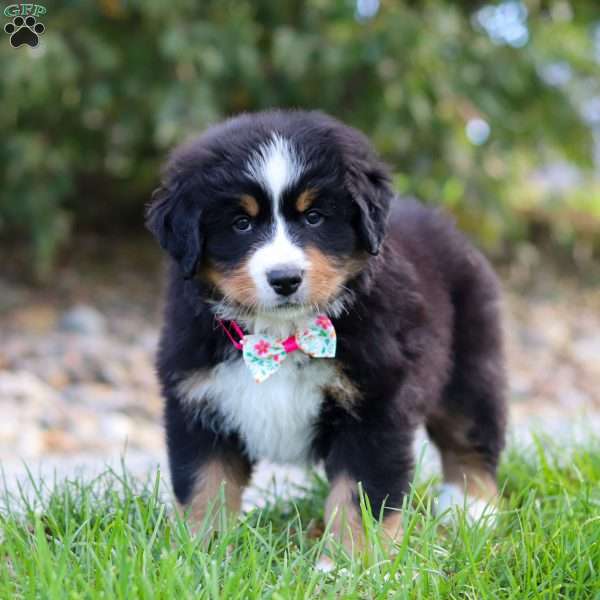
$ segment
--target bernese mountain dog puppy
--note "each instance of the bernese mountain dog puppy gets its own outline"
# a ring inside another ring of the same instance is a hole
[[[376,517],[383,513],[383,530],[394,540],[401,535],[400,505],[410,483],[413,461],[411,447],[415,430],[422,423],[441,454],[444,481],[438,504],[441,511],[455,503],[475,516],[497,499],[496,471],[505,436],[505,381],[499,309],[499,284],[487,261],[441,212],[392,193],[389,174],[363,134],[320,112],[270,111],[238,116],[213,127],[173,153],[147,215],[147,225],[171,259],[166,307],[157,365],[166,405],[165,418],[170,469],[175,496],[194,522],[202,521],[220,493],[230,511],[239,511],[241,495],[258,460],[306,464],[322,461],[331,486],[324,517],[340,541],[349,549],[364,543],[358,500],[360,483]]]

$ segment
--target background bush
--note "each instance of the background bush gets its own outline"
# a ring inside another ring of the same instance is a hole
[[[571,244],[577,239],[593,246],[600,228],[600,187],[593,171],[594,136],[600,141],[600,16],[596,0],[480,3],[476,2],[371,0],[201,0],[105,0],[94,2],[47,3],[46,30],[39,48],[11,48],[6,35],[0,46],[0,131],[0,235],[5,239],[28,239],[32,265],[41,277],[50,271],[56,249],[80,228],[104,232],[118,220],[124,228],[140,227],[142,208],[157,183],[159,164],[174,145],[213,122],[233,113],[277,106],[320,108],[364,130],[393,168],[397,190],[448,206],[489,250],[504,251],[515,241],[530,239],[541,226],[555,242]]]

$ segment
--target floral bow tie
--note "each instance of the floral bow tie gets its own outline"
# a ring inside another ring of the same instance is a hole
[[[304,328],[299,330],[293,335],[285,339],[262,334],[245,334],[235,321],[230,322],[232,327],[240,337],[240,342],[235,339],[221,320],[219,322],[235,347],[243,351],[243,359],[257,383],[262,383],[277,371],[289,353],[300,350],[309,356],[315,358],[331,358],[335,356],[336,348],[336,335],[334,327],[330,319],[324,315],[319,315]]]

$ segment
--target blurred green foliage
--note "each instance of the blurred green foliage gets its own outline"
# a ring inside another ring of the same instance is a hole
[[[444,203],[489,249],[501,249],[514,240],[528,238],[530,223],[541,220],[560,233],[556,240],[572,240],[582,227],[596,236],[600,219],[600,187],[591,183],[592,130],[582,117],[583,107],[600,96],[598,0],[505,2],[526,9],[526,37],[512,44],[492,36],[479,11],[497,7],[500,3],[438,1],[294,0],[114,0],[66,2],[47,3],[46,30],[37,49],[10,47],[7,36],[0,40],[0,165],[0,236],[30,239],[32,263],[40,276],[49,272],[56,249],[77,227],[103,228],[117,219],[125,225],[142,223],[142,206],[157,183],[159,166],[171,147],[215,121],[238,112],[278,106],[320,108],[365,131],[394,170],[396,188],[431,202]],[[533,174],[554,162],[577,166],[577,185],[564,190]]]

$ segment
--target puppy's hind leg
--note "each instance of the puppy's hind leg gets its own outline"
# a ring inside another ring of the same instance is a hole
[[[496,472],[501,452],[504,446],[506,417],[505,382],[497,283],[488,266],[482,261],[481,266],[453,297],[455,309],[454,348],[454,366],[452,375],[440,403],[427,418],[426,425],[428,434],[440,450],[444,481],[437,503],[437,511],[440,515],[453,506],[466,507],[468,518],[476,522],[483,514],[492,514],[498,499]]]

